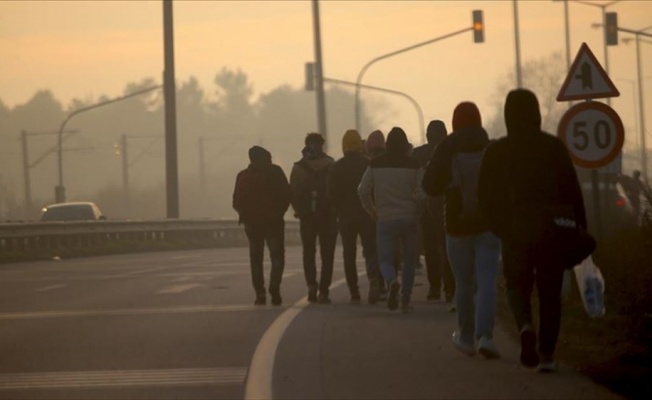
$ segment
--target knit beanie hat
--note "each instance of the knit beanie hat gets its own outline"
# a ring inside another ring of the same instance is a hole
[[[428,143],[438,143],[442,141],[446,137],[447,133],[447,129],[445,123],[440,120],[432,120],[427,127],[426,135]]]
[[[390,131],[387,137],[386,147],[387,151],[395,154],[399,154],[401,153],[406,154],[408,150],[410,145],[407,139],[405,132],[399,127],[393,127]]]
[[[254,146],[250,148],[248,153],[251,164],[256,164],[271,163],[271,153],[262,147],[258,146]]]
[[[479,110],[475,104],[471,102],[460,102],[456,107],[454,111],[452,123],[453,131],[456,131],[463,128],[471,126],[482,127],[482,122]]]
[[[362,140],[358,131],[353,129],[348,129],[345,133],[342,139],[342,147],[343,153],[352,152],[363,152],[363,145]]]
[[[384,152],[385,146],[385,138],[383,133],[379,130],[375,130],[370,133],[364,145],[366,154],[371,154],[379,150],[383,150]]]

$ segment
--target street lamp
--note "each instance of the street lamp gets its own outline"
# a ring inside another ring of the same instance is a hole
[[[360,71],[356,79],[355,102],[355,120],[356,130],[361,131],[360,122],[360,92],[362,79],[365,73],[371,65],[381,60],[386,59],[399,54],[439,41],[455,36],[468,31],[474,31],[474,41],[479,43],[478,39],[484,40],[484,27],[482,19],[482,10],[474,10],[472,15],[473,19],[473,24],[469,27],[423,42],[404,48],[376,57],[365,64]]]
[[[423,112],[421,108],[414,98],[406,94],[406,93],[394,90],[382,88],[374,86],[359,84],[342,80],[328,78],[324,77],[324,82],[330,82],[339,84],[355,86],[359,86],[366,89],[379,91],[387,93],[399,95],[407,99],[414,105],[417,112],[419,121],[419,125],[421,128],[421,133],[422,139],[424,143],[426,142],[424,122]]]
[[[63,165],[62,154],[63,132],[66,125],[71,118],[83,112],[97,108],[133,97],[161,88],[161,85],[151,87],[137,91],[130,94],[113,99],[97,103],[90,106],[78,109],[69,114],[62,123],[58,132],[58,186],[55,187],[55,203],[61,203],[65,202],[65,189],[63,185]]]

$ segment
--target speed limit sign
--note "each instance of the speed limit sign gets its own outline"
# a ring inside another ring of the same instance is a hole
[[[573,106],[563,115],[558,127],[558,136],[566,145],[575,164],[586,168],[598,168],[606,165],[615,159],[621,150],[624,142],[624,129],[621,119],[613,109],[604,103],[588,101]]]

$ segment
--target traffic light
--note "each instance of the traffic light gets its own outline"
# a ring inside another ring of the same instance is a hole
[[[605,38],[607,45],[618,45],[618,33],[617,12],[607,12],[606,15],[605,34]]]
[[[483,14],[483,10],[473,10],[472,14],[473,18],[473,25],[474,43],[484,43],[484,31]]]
[[[307,62],[306,64],[305,62],[305,90],[307,91],[311,91],[315,90],[314,76],[315,74],[315,63],[311,62]]]

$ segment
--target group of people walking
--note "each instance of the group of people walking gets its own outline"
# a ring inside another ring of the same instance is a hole
[[[586,228],[586,220],[581,190],[567,150],[559,139],[541,130],[541,118],[537,97],[527,89],[515,89],[508,94],[504,109],[507,137],[491,141],[483,126],[480,111],[473,102],[461,102],[453,110],[451,134],[442,120],[432,120],[427,128],[427,144],[413,149],[403,129],[394,126],[385,137],[381,131],[374,131],[364,141],[357,130],[347,130],[342,138],[343,157],[336,161],[323,151],[324,139],[319,133],[309,133],[305,138],[301,159],[293,165],[289,181],[265,149],[255,146],[249,150],[250,165],[237,176],[232,202],[250,242],[251,273],[257,306],[266,304],[263,265],[264,243],[270,248],[271,270],[268,290],[273,305],[282,305],[280,286],[284,265],[284,215],[290,206],[299,220],[303,252],[303,265],[309,302],[328,305],[337,236],[341,237],[345,276],[352,304],[362,302],[356,264],[357,240],[360,236],[369,288],[367,300],[371,305],[386,299],[388,309],[410,313],[415,274],[421,247],[424,252],[429,285],[427,299],[452,301],[457,312],[457,327],[451,338],[456,349],[471,357],[477,353],[488,359],[500,358],[500,353],[493,339],[498,274],[502,264],[509,304],[521,337],[521,364],[547,372],[556,370],[553,356],[559,332],[561,315],[561,290],[564,268],[550,253],[545,241],[525,241],[519,231],[550,205],[564,204],[572,207],[579,224]],[[538,336],[535,330],[531,302],[534,284],[539,298]],[[318,247],[322,266],[318,277],[316,257]]]

